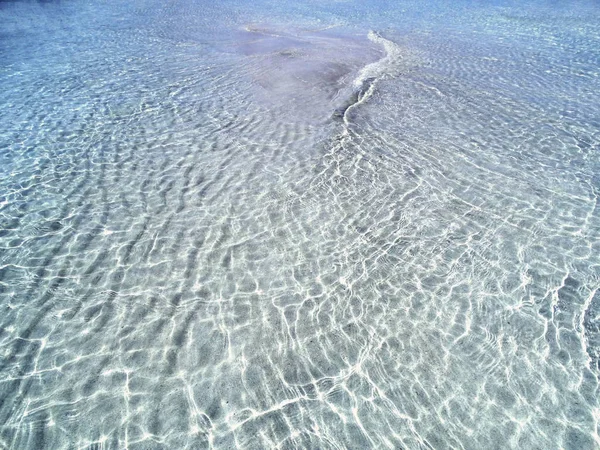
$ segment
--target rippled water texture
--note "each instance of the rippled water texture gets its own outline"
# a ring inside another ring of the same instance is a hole
[[[600,9],[596,3],[411,2],[237,2],[78,1],[0,1],[0,448],[15,449],[266,449],[599,449],[600,299]]]

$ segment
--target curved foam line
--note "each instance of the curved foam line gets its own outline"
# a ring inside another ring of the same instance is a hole
[[[373,42],[382,45],[386,53],[384,57],[373,63],[369,64],[362,69],[354,82],[355,88],[360,88],[366,79],[372,78],[376,80],[384,77],[397,75],[399,68],[399,63],[402,58],[401,48],[393,42],[380,36],[379,34],[371,30],[368,34],[368,38]]]
[[[368,100],[372,95],[379,79],[395,76],[399,73],[400,65],[402,58],[401,50],[399,46],[393,42],[380,36],[379,34],[373,31],[369,31],[368,38],[372,41],[383,46],[386,53],[384,57],[373,63],[369,64],[362,68],[353,83],[355,90],[351,103],[344,109],[341,115],[346,126],[350,125],[347,116],[349,111]]]

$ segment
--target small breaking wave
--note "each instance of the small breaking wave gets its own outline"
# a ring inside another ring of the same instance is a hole
[[[400,48],[396,43],[384,38],[374,31],[370,31],[368,37],[371,41],[380,45],[384,48],[386,55],[378,61],[367,65],[360,71],[358,76],[353,83],[358,90],[367,80],[372,79],[377,80],[382,78],[395,76],[399,73],[400,65],[402,58],[402,53]]]
[[[367,36],[371,41],[383,46],[386,53],[384,57],[362,68],[353,83],[354,88],[354,92],[345,105],[337,109],[333,116],[342,119],[346,125],[349,125],[348,113],[354,108],[368,100],[372,95],[379,80],[396,76],[400,73],[402,57],[402,53],[400,48],[396,43],[384,38],[374,31],[370,31]]]

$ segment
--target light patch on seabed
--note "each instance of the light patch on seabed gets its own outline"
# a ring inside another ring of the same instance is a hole
[[[499,8],[490,4],[354,2],[263,3],[147,2],[58,2],[0,2],[0,175],[0,241],[0,448],[320,448],[456,448],[583,449],[599,447],[600,276],[599,147],[598,12],[555,5]]]
[[[251,77],[251,83],[256,89],[254,93],[255,99],[271,110],[290,120],[296,120],[301,116],[303,121],[321,123],[331,118],[331,113],[345,103],[358,87],[352,85],[366,65],[383,57],[385,52],[381,46],[375,45],[364,34],[334,27],[314,30],[281,30],[267,26],[248,25],[234,35],[232,41],[224,48],[228,50],[238,52],[246,57],[244,62]]]

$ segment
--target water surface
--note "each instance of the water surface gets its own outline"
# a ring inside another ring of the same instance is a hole
[[[54,2],[0,2],[0,448],[22,449],[121,449],[226,448],[599,449],[600,292],[600,11],[596,3],[428,2],[225,2],[84,2],[66,0]]]

